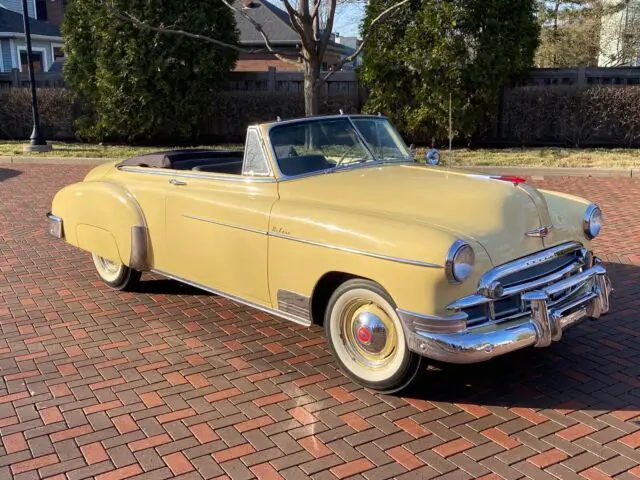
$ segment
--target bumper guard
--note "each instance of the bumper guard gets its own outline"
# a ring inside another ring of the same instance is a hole
[[[530,346],[545,347],[561,339],[563,331],[587,318],[597,319],[609,311],[609,297],[612,291],[611,283],[604,267],[597,262],[594,266],[578,274],[542,288],[522,294],[522,300],[530,302],[531,311],[519,318],[509,322],[492,324],[450,333],[437,333],[406,329],[409,349],[431,359],[451,363],[463,364],[480,362]],[[550,305],[552,295],[589,281],[592,287],[580,296],[562,305]],[[420,315],[402,311],[398,311],[405,326],[411,319],[415,325]]]

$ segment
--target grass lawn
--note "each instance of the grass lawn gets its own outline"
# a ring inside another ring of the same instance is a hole
[[[451,152],[447,150],[441,150],[441,163],[450,166],[507,166],[540,167],[631,168],[640,168],[640,149],[573,149],[551,148],[528,148],[526,149],[506,149],[498,150],[488,149],[478,150],[456,149]],[[419,157],[423,159],[426,150],[418,148]]]
[[[442,165],[455,166],[494,166],[561,167],[620,168],[640,168],[640,149],[572,149],[550,148],[529,148],[525,149],[479,150],[456,149],[451,152],[445,149],[441,150]],[[72,157],[110,158],[126,158],[137,154],[179,148],[170,146],[138,147],[119,145],[108,145],[50,142],[55,150],[46,154],[32,154],[36,156]],[[19,156],[24,155],[22,148],[26,141],[0,141],[0,156]],[[242,150],[244,145],[234,144],[220,144],[218,145],[207,145],[198,147],[225,150]],[[419,158],[424,158],[426,148],[418,148]]]
[[[53,146],[53,151],[46,153],[23,153],[23,146],[29,141],[0,141],[0,156],[33,156],[70,157],[103,158],[124,159],[138,154],[155,152],[174,149],[184,148],[186,147],[166,146],[140,147],[136,146],[118,145],[107,145],[57,142],[47,142]],[[221,144],[219,145],[212,145],[200,146],[196,148],[206,148],[222,150],[243,150],[245,145],[235,144]]]

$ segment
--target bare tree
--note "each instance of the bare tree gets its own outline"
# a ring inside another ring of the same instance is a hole
[[[321,72],[321,66],[331,40],[337,8],[339,0],[286,0],[282,0],[291,25],[299,36],[301,48],[299,52],[295,53],[281,51],[275,48],[262,26],[245,10],[233,3],[233,0],[221,0],[226,6],[246,20],[258,31],[264,41],[265,49],[247,49],[223,42],[211,37],[198,34],[164,24],[152,25],[129,12],[120,9],[113,0],[94,0],[102,4],[110,14],[121,20],[129,22],[139,28],[166,34],[179,35],[202,40],[218,47],[230,48],[243,53],[254,53],[260,51],[267,51],[282,61],[294,66],[304,73],[304,85],[305,115],[310,116],[319,114],[320,88],[332,75],[346,64],[353,61],[362,51],[376,25],[382,22],[394,12],[411,0],[401,0],[386,9],[372,21],[367,33],[358,47],[353,53],[345,57],[328,72]],[[341,0],[343,2],[360,0]]]
[[[540,46],[536,58],[536,64],[540,67],[574,67],[579,65],[596,66],[630,66],[640,58],[640,0],[539,0],[540,6],[539,10],[542,27]]]

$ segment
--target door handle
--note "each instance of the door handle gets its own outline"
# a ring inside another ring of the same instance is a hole
[[[169,183],[176,186],[186,186],[187,184],[186,182],[181,180],[175,179],[170,179]]]

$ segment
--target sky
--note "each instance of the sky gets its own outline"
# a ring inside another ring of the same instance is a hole
[[[334,23],[333,32],[342,36],[359,36],[360,24],[364,16],[365,7],[364,2],[358,2],[356,3],[350,3],[342,4],[337,7]],[[284,10],[284,6],[281,1],[275,0],[269,0],[275,5]]]

